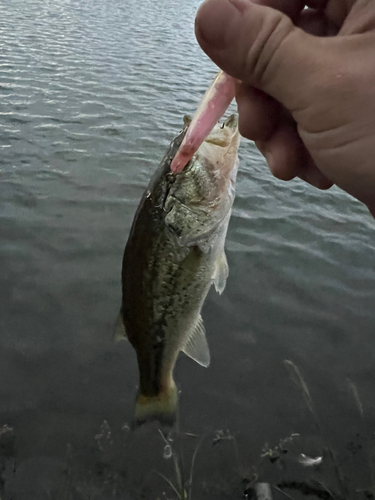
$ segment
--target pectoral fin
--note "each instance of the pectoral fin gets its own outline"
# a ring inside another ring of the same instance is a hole
[[[208,367],[210,362],[210,354],[208,345],[207,340],[205,334],[205,329],[200,314],[196,325],[189,336],[185,345],[181,350],[188,356],[204,367]]]
[[[212,278],[215,286],[216,291],[221,294],[225,288],[227,278],[229,274],[229,269],[226,257],[224,250],[216,261],[215,266],[214,274]]]
[[[119,314],[116,321],[114,332],[114,339],[117,343],[117,341],[126,340],[127,338],[125,327],[123,321],[122,314],[122,310],[120,310]]]

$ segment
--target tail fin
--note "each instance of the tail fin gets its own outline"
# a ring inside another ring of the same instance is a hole
[[[141,393],[139,393],[136,400],[134,421],[134,425],[137,426],[147,422],[157,420],[163,425],[171,427],[174,424],[176,420],[178,400],[177,388],[173,381],[173,384],[165,390],[159,394],[154,396],[146,396]]]

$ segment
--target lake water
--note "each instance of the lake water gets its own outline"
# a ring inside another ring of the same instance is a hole
[[[134,433],[128,430],[138,377],[135,353],[128,343],[113,344],[113,327],[120,305],[120,275],[122,254],[140,197],[169,143],[182,127],[182,115],[193,112],[216,70],[195,42],[193,24],[199,0],[126,0],[1,0],[0,9],[0,495],[2,500],[87,499],[177,499],[166,478],[178,488],[177,460],[187,490],[195,449],[191,500],[252,498],[255,481],[272,483],[274,499],[293,498],[341,498],[369,498],[374,464],[375,306],[375,223],[362,205],[337,189],[322,193],[296,180],[286,184],[273,178],[252,142],[242,140],[237,194],[227,239],[230,275],[222,297],[211,290],[203,311],[213,361],[207,370],[181,355],[174,374],[181,390],[179,428],[169,449],[155,426],[146,426]],[[305,468],[297,461],[301,452],[312,457],[323,455],[323,463],[317,468]]]

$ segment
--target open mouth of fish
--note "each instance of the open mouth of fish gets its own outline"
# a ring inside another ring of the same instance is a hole
[[[236,80],[222,71],[220,71],[207,91],[199,105],[181,145],[174,158],[171,164],[171,170],[176,173],[181,172],[191,159],[200,146],[212,130],[215,125],[224,114],[235,96]]]

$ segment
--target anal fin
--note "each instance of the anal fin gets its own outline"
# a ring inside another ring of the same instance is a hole
[[[210,354],[202,318],[200,314],[197,323],[192,331],[188,337],[187,342],[181,350],[188,356],[204,367],[208,367],[210,363]]]

